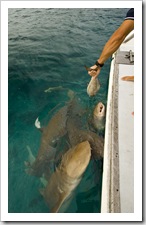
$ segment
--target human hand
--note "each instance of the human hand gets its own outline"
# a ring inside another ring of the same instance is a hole
[[[99,75],[101,68],[100,66],[94,65],[91,67],[89,67],[85,66],[86,70],[87,70],[89,75],[92,76],[98,77],[97,76]]]

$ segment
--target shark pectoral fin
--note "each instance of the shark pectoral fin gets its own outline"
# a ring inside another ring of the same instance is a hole
[[[24,161],[24,165],[27,167],[30,167],[30,162],[26,161]]]
[[[33,164],[35,160],[35,157],[33,155],[29,146],[27,146],[28,154],[28,161],[24,161],[24,164],[26,167],[25,171],[27,175],[28,173],[29,175],[33,173],[33,171],[31,167]]]
[[[30,167],[34,162],[35,160],[36,159],[32,153],[32,152],[29,146],[27,146],[28,154],[28,163],[24,163],[27,164],[29,164]]]
[[[45,186],[43,187],[46,187],[48,183],[48,182],[45,177],[43,173],[43,176],[41,177],[40,178],[41,183]]]

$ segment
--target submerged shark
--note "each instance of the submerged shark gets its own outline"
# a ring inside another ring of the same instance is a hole
[[[50,169],[50,163],[53,162],[56,154],[57,148],[62,137],[64,137],[67,132],[66,127],[66,122],[69,115],[68,114],[69,107],[73,104],[75,104],[75,93],[71,90],[68,91],[68,96],[70,100],[66,105],[58,110],[52,117],[48,123],[49,124],[45,127],[41,127],[41,125],[39,119],[37,118],[35,122],[35,125],[42,133],[41,141],[39,149],[36,157],[35,160],[31,161],[25,162],[25,164],[27,167],[26,172],[29,174],[41,177],[43,175],[48,173]]]
[[[66,123],[67,133],[70,145],[73,146],[77,145],[79,143],[87,140],[90,144],[91,148],[92,152],[91,150],[92,155],[96,158],[103,158],[104,144],[104,138],[99,136],[95,133],[89,130],[85,129],[81,122],[81,117],[83,117],[82,113],[81,115],[77,113],[76,112],[76,107],[71,107],[73,106],[72,104],[69,110],[70,116],[69,118],[68,116]]]
[[[75,146],[71,148],[66,152],[62,158],[60,165],[56,168],[56,171],[52,174],[48,183],[46,187],[45,188],[40,190],[40,194],[41,193],[49,208],[51,213],[57,213],[62,205],[71,195],[73,191],[77,186],[81,180],[81,178],[89,163],[91,155],[91,149],[90,145],[88,141],[84,141],[86,142],[79,143]]]
[[[68,107],[67,105],[63,107],[50,119],[50,120],[47,126],[45,127],[41,127],[38,118],[36,119],[35,124],[35,125],[42,133],[41,141],[39,150],[35,160],[32,162],[25,162],[25,163],[27,167],[27,172],[32,175],[38,176],[42,176],[41,175],[49,170],[49,163],[54,157],[56,153],[56,147],[58,140],[66,134],[66,127],[67,111]]]
[[[95,133],[89,130],[84,130],[78,129],[74,127],[70,132],[68,132],[69,139],[71,146],[73,146],[80,142],[87,140],[90,144],[91,148],[91,152],[94,157],[94,158],[99,159],[103,158],[104,146],[104,138],[99,136]]]
[[[56,155],[57,148],[60,143],[66,134],[68,138],[68,146],[72,147],[84,141],[89,141],[91,146],[93,155],[97,158],[103,157],[104,140],[102,137],[98,137],[95,133],[89,130],[84,129],[82,125],[81,119],[83,116],[84,110],[82,110],[81,106],[77,100],[74,96],[72,92],[69,92],[69,96],[71,100],[63,107],[59,110],[57,112],[50,120],[46,127],[41,127],[40,122],[37,117],[35,122],[35,126],[42,132],[41,142],[36,158],[33,162],[24,162],[27,167],[26,172],[29,174],[40,177],[43,175],[47,175],[49,172],[51,163],[54,162]]]

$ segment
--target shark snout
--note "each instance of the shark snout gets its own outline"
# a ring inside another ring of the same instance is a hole
[[[105,116],[105,107],[103,103],[101,102],[99,102],[95,107],[94,111],[94,115],[97,117]]]

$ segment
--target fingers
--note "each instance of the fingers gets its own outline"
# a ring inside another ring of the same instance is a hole
[[[92,70],[87,72],[89,73],[88,74],[91,76],[97,76],[98,75],[98,71]]]
[[[97,70],[94,70],[88,71],[88,74],[93,77],[93,76],[96,77],[99,75],[101,68],[98,67]]]
[[[100,71],[101,68],[96,66],[95,64],[94,66],[90,67],[85,66],[86,70],[87,70],[89,75],[92,76],[99,76],[97,75],[101,72]]]

